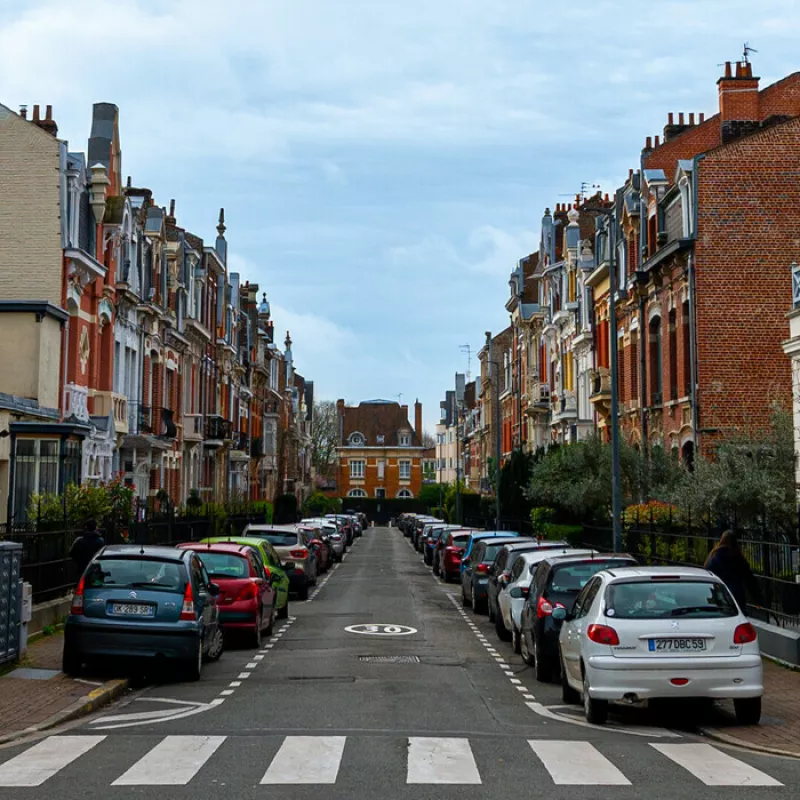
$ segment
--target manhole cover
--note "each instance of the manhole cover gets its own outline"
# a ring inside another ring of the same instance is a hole
[[[411,664],[420,663],[419,657],[414,655],[395,655],[393,656],[359,656],[359,661],[367,663],[402,664]]]

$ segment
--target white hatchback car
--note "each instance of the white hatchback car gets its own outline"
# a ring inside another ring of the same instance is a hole
[[[647,567],[627,567],[599,572],[582,588],[569,614],[566,609],[554,609],[553,617],[565,619],[559,638],[563,702],[578,703],[582,694],[587,721],[601,725],[607,720],[609,701],[637,702],[657,698],[694,698],[733,699],[738,723],[757,724],[760,719],[763,688],[761,657],[756,632],[722,581],[708,571],[699,568]]]
[[[529,592],[533,573],[539,562],[554,555],[590,555],[595,551],[575,549],[566,546],[562,549],[546,547],[521,553],[514,561],[507,581],[498,593],[497,600],[499,613],[496,618],[496,628],[499,638],[506,639],[511,635],[515,652],[520,652],[520,625],[522,610]]]

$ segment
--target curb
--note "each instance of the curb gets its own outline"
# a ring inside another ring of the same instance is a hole
[[[0,736],[0,745],[4,744],[47,730],[89,714],[116,699],[129,688],[129,681],[125,679],[116,679],[107,682],[100,687],[93,690],[70,706],[37,725],[5,735]]]
[[[705,737],[719,742],[725,744],[748,750],[771,755],[791,758],[796,760],[800,760],[800,752],[786,750],[774,747],[754,744],[720,732],[716,729],[712,728],[701,727],[697,730]]]

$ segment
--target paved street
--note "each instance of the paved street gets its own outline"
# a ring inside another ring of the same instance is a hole
[[[461,609],[455,588],[436,581],[396,529],[368,529],[308,603],[291,603],[291,617],[259,651],[229,649],[218,664],[208,665],[199,683],[148,687],[95,716],[49,736],[0,749],[0,798],[33,797],[39,784],[65,800],[112,795],[121,798],[149,796],[147,787],[169,785],[168,798],[193,797],[389,798],[512,797],[537,793],[550,798],[597,797],[703,798],[768,796],[781,800],[795,796],[800,780],[800,761],[751,754],[708,742],[690,733],[670,731],[633,718],[613,717],[608,729],[587,727],[579,714],[561,709],[558,686],[540,686],[508,645],[499,643],[486,620]],[[359,624],[377,630],[361,634],[344,630]]]

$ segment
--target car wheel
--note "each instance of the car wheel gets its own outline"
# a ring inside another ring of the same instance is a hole
[[[250,645],[256,649],[260,649],[262,642],[262,624],[263,620],[261,615],[259,614],[256,619],[254,627],[254,630],[250,636]]]
[[[525,663],[530,666],[533,666],[533,658],[528,648],[527,639],[524,633],[520,631],[518,635],[520,643],[520,653]]]
[[[512,638],[505,626],[502,614],[498,611],[495,615],[495,627],[498,638],[502,641],[508,641]]]
[[[534,641],[533,652],[534,671],[535,677],[537,681],[546,683],[551,681],[551,671],[541,651],[541,649],[535,639]]]
[[[222,656],[224,649],[224,635],[221,627],[218,624],[212,637],[206,657],[206,661],[217,661]]]
[[[561,659],[561,688],[562,700],[565,704],[572,705],[579,705],[581,700],[580,693],[571,687],[568,682],[566,668],[562,657]]]
[[[308,599],[309,595],[309,588],[307,582],[298,593],[298,600],[304,601]]]
[[[513,627],[511,636],[512,640],[512,646],[515,653],[520,654],[521,652],[521,638],[520,633],[512,621],[512,627]]]
[[[743,698],[734,700],[734,709],[737,722],[741,725],[756,725],[760,722],[762,707],[762,700],[760,696],[755,698]]]
[[[71,646],[65,641],[62,654],[62,670],[68,677],[75,677],[79,675],[82,669],[83,663],[80,654]]]
[[[201,677],[203,662],[203,651],[202,640],[199,640],[196,647],[196,654],[191,658],[187,660],[185,670],[187,681],[198,681]]]
[[[288,598],[286,602],[282,608],[278,610],[277,617],[279,619],[284,619],[288,618],[289,614],[289,603]]]
[[[583,683],[583,699],[585,718],[590,724],[603,725],[607,722],[609,706],[608,701],[590,698],[588,678],[584,672]]]

